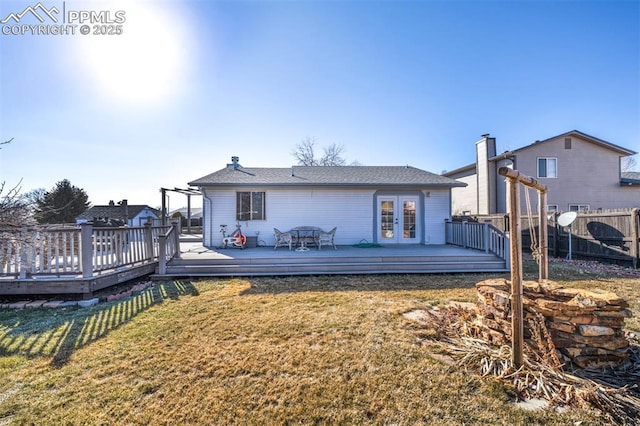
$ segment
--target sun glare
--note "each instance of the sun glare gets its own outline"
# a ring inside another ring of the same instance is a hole
[[[95,34],[94,31],[106,30],[117,31],[108,25],[100,26],[89,25],[91,32],[82,36],[83,50],[83,59],[86,63],[89,75],[101,91],[114,100],[133,104],[166,102],[179,92],[184,83],[188,60],[186,50],[187,43],[185,31],[180,27],[178,17],[149,3],[137,4],[129,2],[119,5],[120,9],[111,10],[125,10],[126,21],[121,26],[122,34]]]

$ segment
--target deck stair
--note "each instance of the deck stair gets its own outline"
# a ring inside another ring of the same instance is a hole
[[[446,246],[431,247],[427,246],[418,246],[411,248],[391,248],[359,249],[351,247],[341,247],[335,251],[331,250],[299,252],[262,248],[242,250],[228,249],[229,250],[192,252],[183,253],[181,258],[172,259],[167,266],[165,275],[154,275],[155,279],[182,277],[309,275],[332,274],[375,274],[398,273],[433,273],[492,272],[503,273],[508,270],[504,260],[494,255],[478,251]]]

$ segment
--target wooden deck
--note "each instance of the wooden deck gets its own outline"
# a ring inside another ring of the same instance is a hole
[[[0,297],[12,297],[23,296],[27,297],[38,296],[49,296],[53,295],[74,298],[88,299],[93,297],[94,292],[131,280],[151,274],[157,269],[158,262],[154,261],[143,265],[137,265],[112,269],[88,278],[84,277],[80,274],[65,274],[42,276],[35,276],[23,279],[7,277],[0,277]]]
[[[168,262],[165,275],[154,274],[151,278],[162,279],[181,277],[314,275],[327,274],[367,274],[414,273],[506,272],[508,267],[504,260],[490,253],[448,245],[399,245],[363,248],[351,246],[339,246],[337,250],[325,247],[320,251],[314,248],[304,251],[290,251],[286,248],[260,247],[241,250],[234,248],[212,250],[202,246],[201,242],[181,242],[181,256]]]
[[[90,299],[98,291],[127,281],[152,274],[158,267],[160,258],[169,258],[177,252],[179,245],[179,236],[173,226],[159,227],[149,226],[135,227],[93,227],[90,223],[77,226],[36,227],[0,230],[3,237],[0,241],[0,298],[49,296]]]

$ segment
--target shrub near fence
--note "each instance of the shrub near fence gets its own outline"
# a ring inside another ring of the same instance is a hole
[[[640,264],[640,208],[630,209],[580,212],[571,227],[572,257],[585,259],[596,260],[637,268]],[[557,224],[558,214],[552,214],[548,222],[548,247],[550,255],[556,257],[567,257],[569,249],[569,229]],[[454,220],[461,221],[489,222],[498,229],[508,232],[508,215],[479,215],[477,216],[465,216],[455,217]],[[523,216],[521,225],[523,246],[523,251],[530,251],[531,237],[529,221],[527,217]],[[534,234],[538,236],[538,217],[533,215]]]

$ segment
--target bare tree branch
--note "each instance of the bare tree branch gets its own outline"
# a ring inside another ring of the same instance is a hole
[[[320,158],[316,158],[315,150],[316,138],[307,137],[300,143],[295,146],[291,153],[296,160],[298,165],[313,166],[342,166],[346,165],[346,159],[342,156],[345,150],[343,145],[337,144],[335,143],[323,148],[323,156]],[[351,165],[359,165],[359,163],[355,162]]]
[[[637,170],[638,167],[637,154],[636,155],[630,156],[623,158],[622,163],[622,172],[629,172]]]
[[[343,145],[335,144],[336,143],[324,148],[324,155],[320,161],[320,165],[329,166],[343,166],[346,164],[346,160],[342,156],[344,149]]]
[[[310,166],[315,166],[319,164],[315,157],[314,147],[316,142],[315,138],[307,137],[294,147],[294,149],[291,153],[297,161],[299,165]]]
[[[2,149],[1,146],[2,145],[8,144],[12,142],[14,138],[12,138],[8,140],[3,142],[0,142],[0,149]]]

